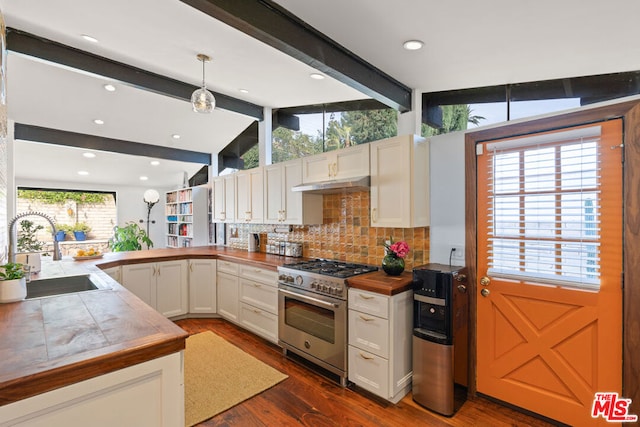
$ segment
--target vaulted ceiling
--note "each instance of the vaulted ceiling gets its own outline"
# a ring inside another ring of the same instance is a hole
[[[634,0],[608,2],[580,0],[524,2],[493,0],[487,2],[402,0],[391,3],[379,0],[303,2],[290,0],[262,1],[185,0],[87,1],[59,0],[0,0],[7,27],[196,87],[200,84],[202,68],[195,55],[202,52],[214,58],[205,68],[208,89],[254,106],[276,108],[362,99],[379,96],[369,79],[350,75],[356,66],[341,70],[325,55],[302,54],[295,44],[262,27],[271,7],[283,7],[308,25],[408,89],[435,91],[624,71],[640,69],[640,30],[635,21],[640,14],[640,3]],[[188,101],[98,72],[80,71],[16,51],[9,53],[7,62],[9,119],[22,124],[182,150],[216,154],[257,118],[220,107],[208,116],[192,112]],[[161,159],[161,166],[150,166],[148,157],[116,154],[96,149],[96,159],[83,158],[81,149],[52,144],[18,141],[15,148],[15,168],[18,179],[122,185],[141,185],[139,175],[149,176],[146,186],[169,187],[179,184],[185,171],[191,176],[201,165]],[[422,50],[412,52],[402,49],[402,41],[418,38],[426,43]],[[311,80],[308,75],[319,70],[328,77],[323,80]],[[107,93],[102,85],[112,83],[117,91]],[[96,44],[82,39],[83,33],[99,40]],[[89,176],[77,176],[78,168],[90,170]],[[242,13],[234,11],[240,2],[245,7]],[[105,124],[95,125],[93,119],[102,119]]]

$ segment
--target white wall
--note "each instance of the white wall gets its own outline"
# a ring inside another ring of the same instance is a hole
[[[147,211],[147,206],[143,199],[143,194],[149,187],[125,186],[114,187],[114,186],[92,184],[85,186],[81,186],[76,183],[71,183],[48,181],[47,182],[16,179],[15,183],[16,187],[28,187],[54,189],[64,189],[88,191],[108,191],[116,193],[117,215],[117,221],[119,226],[124,226],[128,222],[133,221],[137,223],[146,230],[146,223],[138,223],[141,219],[146,221]],[[165,209],[164,202],[164,192],[172,189],[159,188],[155,188],[160,194],[160,200],[152,209],[150,219],[156,221],[155,225],[150,223],[149,232],[150,237],[154,244],[154,248],[164,248],[166,245],[164,231],[164,213]],[[9,214],[9,218],[15,216],[15,206],[11,206]]]
[[[452,265],[464,265],[465,219],[465,174],[464,151],[464,132],[456,132],[430,138],[430,199],[431,215],[430,238],[430,262],[435,263],[449,264],[449,258],[451,249],[456,246]]]

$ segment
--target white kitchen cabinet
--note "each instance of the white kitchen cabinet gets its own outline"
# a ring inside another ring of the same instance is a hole
[[[277,303],[277,272],[263,268],[250,265],[236,263],[217,259],[217,313],[224,318],[272,342],[277,344],[278,334]]]
[[[354,288],[348,290],[348,325],[349,342],[348,351],[349,367],[348,378],[358,386],[390,401],[396,403],[410,391],[412,375],[412,354],[411,350],[412,328],[412,308],[413,298],[412,291],[403,292],[392,296],[388,296]]]
[[[370,143],[371,187],[370,192],[371,210],[370,215],[372,227],[410,228],[428,226],[430,222],[429,191],[429,145],[427,140],[421,137],[412,135],[405,135],[390,138]]]
[[[370,174],[369,144],[363,144],[341,149],[335,150],[302,158],[303,166],[303,183],[309,183],[333,180],[367,176]]]
[[[263,198],[264,194],[263,181],[263,177],[264,167],[252,168],[254,169],[243,170],[236,173],[236,222],[241,223],[264,223],[264,203]]]
[[[230,174],[213,178],[212,183],[212,216],[213,222],[227,222],[231,223],[235,222],[235,174]]]
[[[239,320],[242,327],[272,342],[277,344],[278,338],[278,320],[277,281],[277,272],[258,267],[247,265],[239,265],[240,307]]]
[[[217,307],[216,270],[216,260],[210,259],[193,259],[188,261],[189,299],[189,313],[194,314],[212,314],[216,313]]]
[[[113,267],[102,269],[103,273],[104,272],[108,275],[114,280],[119,283],[121,282],[121,267],[119,266],[115,266],[117,267]]]
[[[0,424],[5,425],[29,427],[69,426],[88,425],[95,427],[134,426],[138,427],[179,426],[184,425],[184,402],[183,353],[179,352],[128,367],[6,405],[0,407]]]
[[[238,264],[229,261],[217,260],[216,268],[217,268],[216,280],[217,292],[217,313],[224,318],[234,323],[239,323],[239,289]]]
[[[156,291],[155,287],[156,279],[155,273],[156,269],[156,263],[145,263],[139,264],[122,265],[122,285],[148,305],[156,309]]]
[[[323,220],[323,212],[322,208],[323,196],[319,194],[309,194],[291,191],[291,188],[302,183],[302,159],[295,159],[290,161],[269,165],[264,168],[264,200],[265,222],[298,225],[321,224]]]
[[[188,291],[187,262],[183,260],[152,263],[135,264],[122,266],[122,285],[156,310],[167,317],[177,316],[186,314],[188,310]]]
[[[165,193],[166,243],[166,247],[181,247],[201,246],[209,244],[208,215],[208,189],[206,185],[201,186],[176,190]]]

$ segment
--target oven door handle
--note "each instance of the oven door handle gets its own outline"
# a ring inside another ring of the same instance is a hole
[[[314,303],[326,306],[333,308],[339,308],[339,304],[336,303],[332,303],[315,298],[299,294],[300,293],[293,292],[283,289],[279,289],[279,292],[286,294],[299,299],[310,301]]]

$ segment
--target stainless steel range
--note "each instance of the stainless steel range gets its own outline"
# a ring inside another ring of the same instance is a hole
[[[279,343],[282,347],[285,355],[290,351],[339,376],[341,385],[346,387],[347,379],[347,293],[346,278],[375,271],[378,267],[327,260],[318,259],[287,264],[278,268]]]

